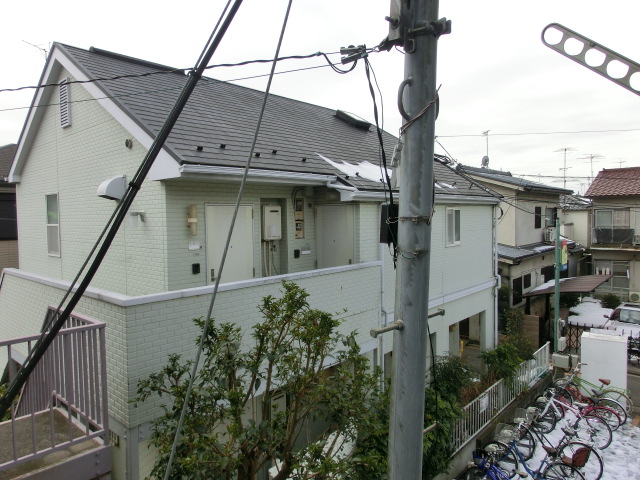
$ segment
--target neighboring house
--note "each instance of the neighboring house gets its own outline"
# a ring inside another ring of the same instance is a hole
[[[592,257],[592,274],[611,274],[612,278],[597,289],[597,294],[614,293],[623,300],[640,301],[640,166],[615,169],[602,169],[584,194],[593,201],[590,235],[590,249]]]
[[[114,479],[140,479],[148,473],[155,457],[148,447],[150,422],[159,412],[159,401],[133,404],[137,382],[162,367],[171,352],[193,356],[196,331],[191,319],[206,314],[239,185],[264,93],[203,77],[138,194],[107,257],[75,311],[106,323],[110,427],[113,433]],[[391,361],[392,335],[370,336],[369,331],[394,320],[395,272],[388,245],[379,243],[381,208],[390,194],[381,179],[378,136],[372,126],[345,113],[273,95],[268,100],[213,314],[218,321],[233,321],[246,330],[261,319],[257,308],[264,295],[278,295],[282,279],[294,280],[309,292],[312,307],[340,313],[345,333],[356,329],[362,351],[375,363],[385,365]],[[113,200],[133,176],[185,82],[185,75],[164,66],[97,49],[86,50],[55,43],[39,82],[52,85],[37,91],[20,139],[9,179],[17,184],[21,240],[20,269],[5,270],[0,289],[0,327],[4,338],[39,333],[47,305],[57,305],[116,206]],[[446,311],[428,321],[436,355],[458,352],[461,333],[478,341],[483,349],[495,346],[497,280],[494,221],[498,199],[459,175],[444,162],[434,161],[436,189],[433,216],[429,311]],[[383,131],[388,159],[397,139]],[[133,74],[142,75],[112,80],[100,79]]]
[[[590,227],[590,222],[592,203],[590,200],[580,196],[572,195],[563,195],[560,199],[560,206],[563,213],[561,227],[561,234],[565,237],[573,240],[585,247],[589,245],[591,236]],[[591,274],[590,270],[579,273],[582,274]]]
[[[546,185],[515,177],[509,172],[460,165],[460,169],[477,181],[501,196],[500,213],[497,221],[499,269],[503,284],[511,288],[511,303],[513,307],[525,305],[523,294],[554,278],[554,247],[556,219],[560,218],[561,224],[560,196],[572,194],[570,190]],[[540,316],[545,313],[543,300],[539,299],[531,307],[531,313]],[[562,276],[566,278],[571,270],[571,266]],[[570,242],[572,248],[576,242]]]
[[[14,267],[18,267],[18,239],[15,186],[8,182],[8,176],[16,148],[16,144],[10,144],[0,147],[0,272],[5,268]]]

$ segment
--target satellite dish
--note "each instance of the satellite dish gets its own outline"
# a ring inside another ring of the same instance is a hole
[[[483,156],[481,163],[481,165],[483,168],[487,168],[489,164],[489,157],[487,156]]]

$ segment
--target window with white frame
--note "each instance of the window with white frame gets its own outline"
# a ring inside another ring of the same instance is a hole
[[[48,254],[52,256],[60,256],[60,240],[59,217],[59,213],[58,194],[46,194],[46,208],[47,244]]]
[[[557,213],[558,209],[554,207],[553,208],[547,207],[545,209],[545,227],[551,227],[555,226],[556,221],[557,217]]]
[[[446,246],[460,245],[460,224],[461,212],[459,208],[446,208]]]
[[[598,290],[620,291],[629,289],[629,271],[630,265],[628,261],[598,260],[594,260],[594,274],[599,275],[613,275],[610,279],[599,287]]]
[[[613,229],[620,228],[629,228],[630,224],[630,210],[628,209],[615,210],[603,209],[595,210],[595,215],[594,224],[595,228]]]

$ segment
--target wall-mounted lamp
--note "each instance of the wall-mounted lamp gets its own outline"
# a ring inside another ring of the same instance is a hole
[[[197,207],[195,204],[191,204],[188,209],[187,220],[187,226],[191,235],[195,236],[197,233]]]
[[[145,223],[146,218],[144,210],[140,210],[142,211],[129,211],[131,226],[136,227],[138,222],[138,218],[141,222]]]

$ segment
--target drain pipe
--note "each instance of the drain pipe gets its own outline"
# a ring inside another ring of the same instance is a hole
[[[494,342],[493,349],[498,345],[498,325],[499,321],[498,306],[499,290],[501,286],[501,278],[498,269],[498,260],[497,227],[497,217],[499,208],[499,204],[493,208],[492,237],[494,261],[494,273],[496,284],[494,288]]]

